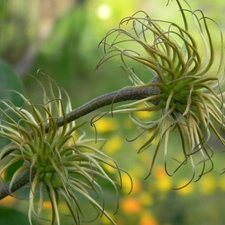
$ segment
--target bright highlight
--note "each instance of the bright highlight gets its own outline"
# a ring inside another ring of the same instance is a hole
[[[97,14],[100,19],[105,20],[109,19],[111,15],[111,7],[110,9],[109,5],[103,4],[99,6],[97,10]]]

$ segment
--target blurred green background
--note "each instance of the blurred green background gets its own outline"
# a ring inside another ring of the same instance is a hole
[[[95,71],[96,66],[102,55],[101,49],[97,47],[99,42],[110,29],[117,27],[120,20],[125,17],[130,15],[139,10],[145,10],[152,18],[161,19],[167,19],[177,21],[179,13],[174,0],[167,7],[167,0],[0,0],[0,58],[13,68],[19,78],[16,82],[22,81],[24,90],[27,96],[34,99],[40,98],[40,88],[29,74],[36,76],[37,69],[41,69],[55,79],[59,85],[66,89],[70,96],[74,108],[99,95],[128,86],[130,83],[124,71],[119,67],[121,63],[118,58],[112,59]],[[193,182],[185,188],[180,190],[172,190],[183,185],[192,177],[187,167],[172,177],[168,177],[164,171],[163,160],[159,158],[152,175],[145,180],[149,170],[152,152],[148,150],[141,154],[137,154],[138,149],[142,144],[146,136],[140,138],[133,142],[125,141],[135,138],[139,133],[127,116],[117,114],[114,118],[108,117],[99,121],[98,128],[98,136],[107,138],[108,142],[105,147],[105,152],[117,160],[118,165],[131,174],[134,184],[133,192],[128,195],[129,182],[124,175],[124,186],[120,194],[120,207],[116,215],[112,216],[119,225],[173,225],[184,224],[221,225],[225,223],[225,175],[220,175],[224,166],[223,154],[215,142],[214,144],[216,150],[214,158],[215,169],[206,175],[197,182]],[[9,198],[0,201],[0,224],[19,224],[28,225],[26,212],[28,201]],[[207,1],[203,0],[187,1],[193,9],[200,8],[208,16],[214,19],[224,32],[225,28],[224,16],[225,10],[224,0]],[[115,209],[113,190],[105,186],[105,190],[109,199],[106,207],[112,215]],[[91,223],[97,225],[109,223],[104,217]],[[62,224],[71,224],[70,219],[62,208],[62,213],[66,215]],[[143,67],[138,69],[148,76],[148,71]],[[88,135],[93,136],[93,130],[88,127]],[[48,222],[42,221],[37,224],[49,224]],[[21,88],[20,85],[11,88]],[[83,119],[92,118],[87,116]],[[7,84],[5,89],[11,85]],[[1,89],[5,88],[1,85]]]

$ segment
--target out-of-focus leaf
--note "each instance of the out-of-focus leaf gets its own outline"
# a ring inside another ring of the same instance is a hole
[[[4,100],[8,100],[10,101],[14,104],[19,107],[20,106],[23,104],[22,99],[15,93],[8,90],[14,90],[20,92],[21,94],[23,90],[22,85],[22,84],[19,78],[12,68],[7,64],[4,61],[0,60],[0,101]],[[6,144],[7,144],[7,141],[4,139],[0,137],[0,148]],[[4,110],[6,108],[5,105],[0,102],[0,106],[1,110]],[[1,113],[0,115],[0,120],[1,118]]]
[[[13,90],[17,91],[21,93],[23,92],[22,84],[19,78],[12,68],[7,64],[4,62],[0,60],[0,107],[1,111],[6,109],[6,105],[2,104],[2,100],[8,100],[18,107],[22,106],[23,102],[19,95],[12,91]],[[9,144],[9,141],[5,139],[0,136],[0,151],[5,145]],[[10,169],[5,176],[11,178],[12,174],[13,174],[14,168]],[[0,121],[1,123],[2,114],[0,111]],[[1,164],[3,163],[4,165],[4,161],[2,161]],[[0,224],[2,224],[1,221]]]
[[[14,225],[15,224],[27,225],[29,224],[28,222],[27,215],[24,214],[12,208],[9,209],[9,208],[0,207],[0,223],[1,225],[12,224]]]
[[[15,104],[19,104],[22,103],[22,102],[18,95],[14,94],[13,92],[7,91],[5,91],[9,89],[11,90],[15,90],[21,93],[22,93],[23,87],[22,89],[22,84],[19,78],[12,68],[7,64],[4,61],[0,60],[0,100],[5,99],[9,100]]]

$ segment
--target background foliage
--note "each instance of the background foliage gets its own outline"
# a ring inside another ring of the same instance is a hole
[[[171,1],[168,7],[166,0],[106,0],[82,0],[78,1],[50,0],[43,1],[35,0],[30,1],[22,0],[0,0],[0,59],[6,61],[7,65],[1,61],[0,66],[0,74],[1,78],[0,89],[14,89],[22,91],[20,80],[25,84],[23,88],[29,98],[38,99],[41,93],[33,78],[29,74],[35,75],[39,67],[54,78],[70,94],[74,108],[75,107],[101,94],[130,85],[126,75],[120,67],[120,61],[114,59],[95,71],[96,66],[102,54],[97,45],[109,29],[116,27],[121,19],[132,14],[138,10],[144,10],[153,18],[175,20],[178,14],[176,5]],[[117,214],[113,217],[118,224],[161,225],[188,224],[220,225],[225,220],[224,207],[225,175],[220,175],[224,166],[223,151],[217,143],[213,143],[216,149],[214,159],[215,167],[212,173],[206,175],[197,183],[193,182],[188,186],[180,190],[172,190],[185,184],[190,178],[188,171],[184,169],[172,177],[168,177],[164,172],[163,161],[158,160],[152,175],[145,180],[148,173],[151,157],[151,149],[138,155],[137,150],[143,144],[144,135],[136,141],[129,142],[125,140],[132,140],[140,133],[126,116],[120,116],[102,118],[97,124],[98,135],[109,139],[104,149],[106,153],[115,158],[119,165],[131,174],[134,183],[133,192],[127,196],[130,186],[125,176],[121,195],[120,208]],[[27,201],[9,197],[0,202],[0,224],[10,223],[15,225],[19,218],[21,224],[28,225],[26,217]],[[217,21],[224,32],[225,24],[223,18],[225,7],[223,0],[206,1],[200,0],[198,1],[188,1],[192,8],[200,8],[207,15]],[[106,207],[113,214],[115,206],[113,202],[113,192],[105,185],[109,200]],[[148,70],[143,67],[138,67],[134,64],[133,66],[136,72],[148,74]],[[9,98],[19,104],[18,100],[1,91],[1,98]],[[92,224],[109,224],[104,217]],[[65,224],[70,224],[66,209],[62,207],[65,213]],[[174,137],[173,151],[176,151],[176,137]],[[17,77],[13,71],[8,64],[17,72]],[[89,127],[89,133],[92,134],[93,128]],[[139,117],[147,117],[144,112]],[[45,207],[49,207],[47,201]],[[91,118],[87,116],[83,119]]]

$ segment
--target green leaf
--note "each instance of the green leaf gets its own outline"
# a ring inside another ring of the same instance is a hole
[[[18,91],[18,92],[22,93],[23,89],[22,84],[19,78],[12,68],[7,64],[4,62],[0,60],[0,105],[1,110],[3,110],[7,107],[5,105],[1,103],[2,100],[8,100],[12,102],[15,105],[19,107],[24,103],[22,99],[20,98],[18,94],[14,93],[12,90]],[[9,142],[8,140],[0,136],[0,150],[1,152],[1,148],[10,143]],[[7,172],[6,177],[12,178],[11,177],[15,168],[12,168]],[[0,121],[1,123],[1,118],[2,116],[0,112],[0,114]]]
[[[29,225],[28,220],[26,215],[12,208],[5,208],[1,206],[0,209],[0,224],[18,224]]]
[[[9,100],[14,103],[14,104],[19,106],[23,103],[20,97],[14,93],[10,91],[5,91],[8,90],[15,90],[21,93],[23,92],[22,84],[19,78],[12,68],[7,64],[1,60],[0,61],[0,100],[5,99]]]

